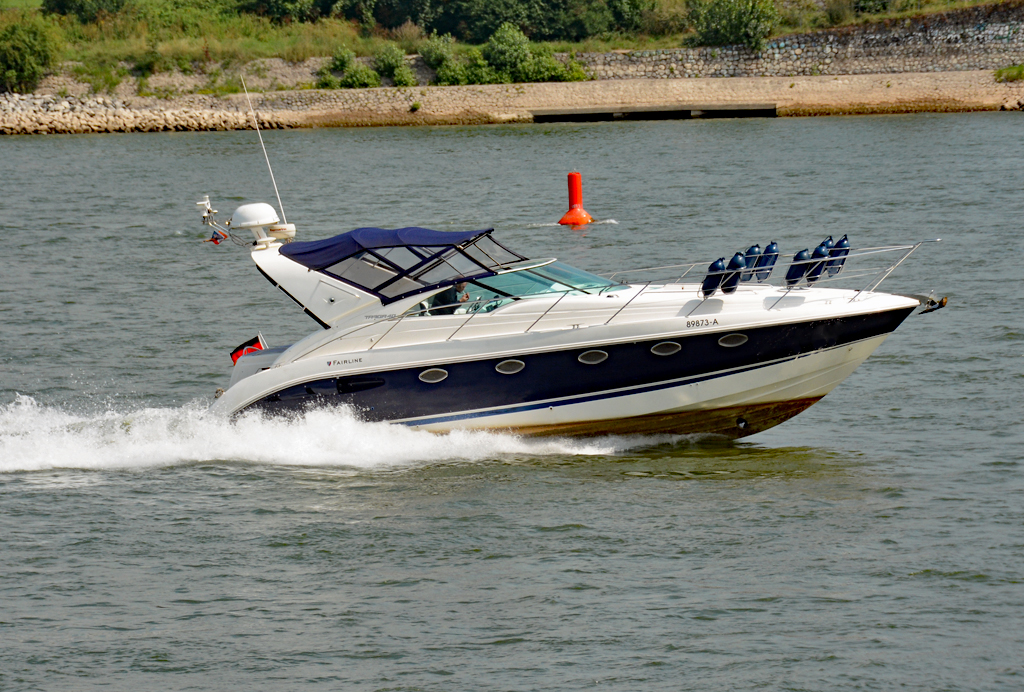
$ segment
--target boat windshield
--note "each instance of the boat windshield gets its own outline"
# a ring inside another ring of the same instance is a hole
[[[560,292],[593,293],[624,288],[625,286],[582,270],[577,269],[558,261],[554,261],[539,267],[499,274],[495,276],[473,280],[473,282],[493,291],[497,294],[504,294],[510,296],[521,296]]]
[[[578,295],[599,293],[625,289],[627,286],[553,260],[547,260],[539,267],[534,261],[522,269],[516,269],[485,278],[473,278],[439,293],[410,309],[408,314],[436,315],[471,312],[488,312],[520,298],[555,293],[565,293]]]

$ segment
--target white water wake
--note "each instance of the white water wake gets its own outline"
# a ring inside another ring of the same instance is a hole
[[[230,422],[206,413],[204,404],[196,403],[177,408],[145,408],[128,412],[108,411],[97,414],[81,415],[41,405],[29,396],[19,396],[13,403],[0,407],[0,473],[57,469],[114,469],[155,467],[197,462],[220,461],[305,466],[337,466],[363,469],[416,466],[446,461],[476,461],[511,455],[552,456],[602,455],[671,440],[651,437],[610,438],[582,441],[559,439],[526,439],[507,433],[458,431],[443,435],[411,430],[405,426],[361,421],[345,410],[315,410],[295,419],[266,418],[253,414]]]

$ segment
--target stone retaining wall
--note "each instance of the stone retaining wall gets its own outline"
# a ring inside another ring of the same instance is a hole
[[[764,52],[757,54],[744,46],[578,54],[577,58],[597,79],[658,78],[662,79],[706,77],[867,74],[994,69],[1024,62],[1024,1],[982,6],[921,17],[784,37],[769,43]]]
[[[936,112],[990,110],[1019,110],[1024,100],[1024,82],[996,83],[990,70],[883,75],[756,77],[721,79],[636,79],[516,85],[360,89],[356,90],[275,92],[252,95],[261,128],[282,128],[332,126],[468,124],[531,122],[533,110],[585,108],[604,108],[614,112],[617,106],[646,105],[775,103],[779,115]],[[140,99],[127,99],[0,95],[0,134],[32,134],[247,129],[253,124],[243,95],[223,97],[192,95],[156,104]]]

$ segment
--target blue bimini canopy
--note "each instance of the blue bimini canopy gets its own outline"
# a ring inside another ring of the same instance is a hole
[[[279,253],[312,270],[321,270],[364,250],[407,246],[428,247],[448,247],[460,245],[477,237],[489,233],[492,229],[477,231],[445,232],[416,227],[408,227],[396,229],[361,228],[330,238],[318,241],[295,242],[282,246]]]

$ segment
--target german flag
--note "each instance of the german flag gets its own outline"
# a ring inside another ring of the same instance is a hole
[[[231,357],[233,364],[236,364],[239,358],[245,355],[266,349],[267,345],[260,333],[257,336],[242,344],[241,344],[231,351]]]

